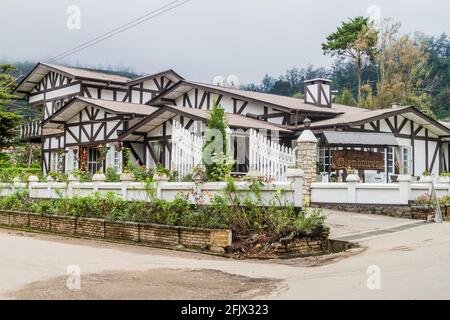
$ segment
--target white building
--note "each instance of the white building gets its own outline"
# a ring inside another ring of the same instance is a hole
[[[158,162],[168,168],[172,168],[172,126],[175,121],[194,134],[200,135],[208,117],[207,111],[216,100],[225,109],[232,132],[231,137],[235,157],[238,161],[235,172],[246,172],[249,168],[249,128],[267,135],[269,140],[290,148],[295,148],[297,138],[307,124],[304,120],[311,119],[310,127],[320,140],[318,167],[327,179],[345,171],[333,164],[333,151],[345,149],[359,150],[382,158],[383,165],[371,170],[360,168],[360,174],[368,180],[376,178],[385,181],[400,173],[409,173],[419,177],[425,170],[436,174],[449,170],[449,155],[450,127],[427,116],[412,106],[395,106],[380,110],[370,110],[331,103],[331,82],[323,79],[316,79],[305,82],[305,100],[301,99],[241,90],[188,81],[172,70],[144,76],[134,79],[88,70],[64,66],[39,63],[21,82],[14,91],[15,96],[28,101],[29,105],[42,111],[42,120],[32,125],[26,125],[22,132],[23,138],[42,142],[44,173],[80,169],[96,172],[100,168],[114,167],[117,172],[122,171],[123,161],[121,145],[129,147],[136,162],[149,168],[155,167]],[[107,151],[103,165],[99,165],[98,158]]]

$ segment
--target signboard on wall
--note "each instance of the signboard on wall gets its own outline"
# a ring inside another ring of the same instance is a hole
[[[362,151],[354,150],[333,150],[332,153],[332,169],[337,170],[346,169],[350,167],[353,169],[364,170],[374,170],[383,171],[385,170],[385,166],[383,153]]]

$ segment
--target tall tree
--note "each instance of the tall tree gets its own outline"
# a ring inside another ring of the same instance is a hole
[[[377,96],[374,102],[376,108],[382,108],[389,107],[394,101],[403,105],[413,105],[419,108],[426,113],[432,115],[431,108],[431,97],[429,94],[436,82],[430,73],[430,68],[428,65],[428,56],[426,43],[417,41],[410,35],[400,35],[399,30],[401,25],[389,19],[383,22],[380,29],[380,41],[379,49],[375,57],[379,72],[377,87]]]
[[[368,18],[360,16],[343,23],[339,26],[335,32],[331,34],[326,38],[326,42],[322,44],[322,48],[325,54],[333,56],[345,57],[350,59],[356,64],[358,83],[358,104],[361,104],[362,92],[362,69],[366,58],[373,59],[376,52],[378,36],[377,38],[377,32],[374,28],[372,23]]]
[[[15,113],[6,111],[11,101],[15,97],[10,93],[15,84],[15,80],[12,75],[15,69],[12,65],[1,64],[0,67],[0,149],[13,143],[15,135],[14,129],[20,122],[21,116]]]

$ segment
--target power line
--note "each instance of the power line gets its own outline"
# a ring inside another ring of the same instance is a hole
[[[130,21],[130,22],[105,33],[93,39],[83,43],[54,57],[48,60],[48,62],[53,62],[67,57],[73,54],[77,53],[112,37],[139,25],[158,16],[170,11],[185,4],[192,0],[186,0],[179,2],[182,0],[175,0],[134,20]]]

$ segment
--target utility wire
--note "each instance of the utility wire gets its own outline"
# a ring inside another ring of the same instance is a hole
[[[135,27],[143,23],[156,17],[172,10],[185,4],[192,0],[175,0],[161,7],[146,14],[123,25],[94,38],[60,54],[48,60],[48,62],[53,62],[67,57],[75,53],[79,52],[108,39],[123,32]]]

